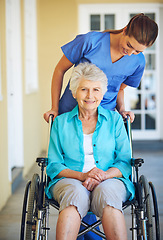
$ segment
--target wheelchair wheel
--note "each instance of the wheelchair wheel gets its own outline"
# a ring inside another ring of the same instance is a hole
[[[140,186],[141,184],[141,198],[142,198],[141,202],[143,210],[143,220],[141,215],[141,225],[143,237],[143,239],[152,240],[153,240],[153,229],[152,220],[153,222],[152,215],[152,201],[150,192],[149,188],[149,184],[145,176],[143,175],[141,175],[139,181]],[[142,239],[141,237],[140,239]]]
[[[35,239],[36,222],[38,211],[37,207],[38,197],[38,192],[40,179],[38,174],[34,174],[32,179],[30,188],[28,204],[27,216],[26,229],[26,236],[25,240],[31,240]]]
[[[25,224],[27,210],[28,194],[31,182],[32,181],[28,181],[26,185],[24,197],[23,206],[22,214],[21,225],[20,240],[24,240],[24,236],[26,223]]]
[[[150,190],[152,194],[152,203],[153,203],[152,207],[153,205],[152,209],[153,225],[153,230],[155,238],[153,239],[160,240],[160,233],[159,218],[158,207],[156,194],[154,186],[152,183],[153,182],[149,182]]]

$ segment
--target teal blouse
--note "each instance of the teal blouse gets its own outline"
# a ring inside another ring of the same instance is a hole
[[[92,137],[93,151],[96,167],[105,171],[112,167],[118,168],[121,172],[123,176],[120,180],[123,181],[126,186],[127,190],[131,193],[130,199],[134,198],[135,191],[133,183],[130,181],[129,177],[131,174],[131,153],[130,146],[126,130],[124,124],[123,120],[120,114],[116,112],[104,109],[103,107],[99,106],[98,109],[98,119],[95,130]],[[78,117],[78,105],[70,112],[68,112],[56,117],[53,124],[51,131],[48,155],[48,165],[46,169],[47,174],[51,180],[45,190],[48,197],[52,198],[49,190],[52,185],[57,183],[62,178],[57,178],[57,176],[62,170],[66,169],[70,169],[81,172],[83,168],[84,164],[83,132],[82,127],[82,123]]]

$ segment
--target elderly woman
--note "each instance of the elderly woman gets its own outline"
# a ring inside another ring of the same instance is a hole
[[[104,231],[107,239],[116,239],[127,240],[127,234],[124,217],[122,210],[122,203],[128,199],[132,199],[134,195],[134,187],[132,183],[129,179],[131,172],[131,167],[130,163],[131,155],[129,143],[127,135],[122,118],[117,112],[107,110],[99,105],[107,89],[107,77],[99,68],[92,64],[86,63],[80,63],[74,70],[70,82],[70,89],[74,98],[77,100],[78,104],[72,111],[63,114],[55,118],[52,128],[50,138],[47,174],[51,180],[46,190],[48,197],[53,198],[60,204],[59,214],[56,231],[56,239],[59,240],[65,239],[70,240],[76,239],[80,226],[81,220],[87,213],[89,209],[97,216],[101,218]]]

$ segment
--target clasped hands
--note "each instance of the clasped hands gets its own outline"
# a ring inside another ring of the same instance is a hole
[[[90,191],[93,191],[94,189],[98,184],[106,179],[106,172],[96,167],[95,167],[88,172],[83,174],[84,178],[83,176],[83,183],[82,183],[85,188]]]

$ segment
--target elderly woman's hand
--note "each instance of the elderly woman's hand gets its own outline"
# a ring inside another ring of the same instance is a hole
[[[106,180],[106,172],[105,172],[102,170],[96,167],[94,167],[94,168],[90,170],[90,171],[86,173],[86,177],[92,178],[100,182]]]
[[[93,191],[94,189],[100,182],[94,179],[95,178],[89,178],[89,177],[81,184],[89,191]]]

